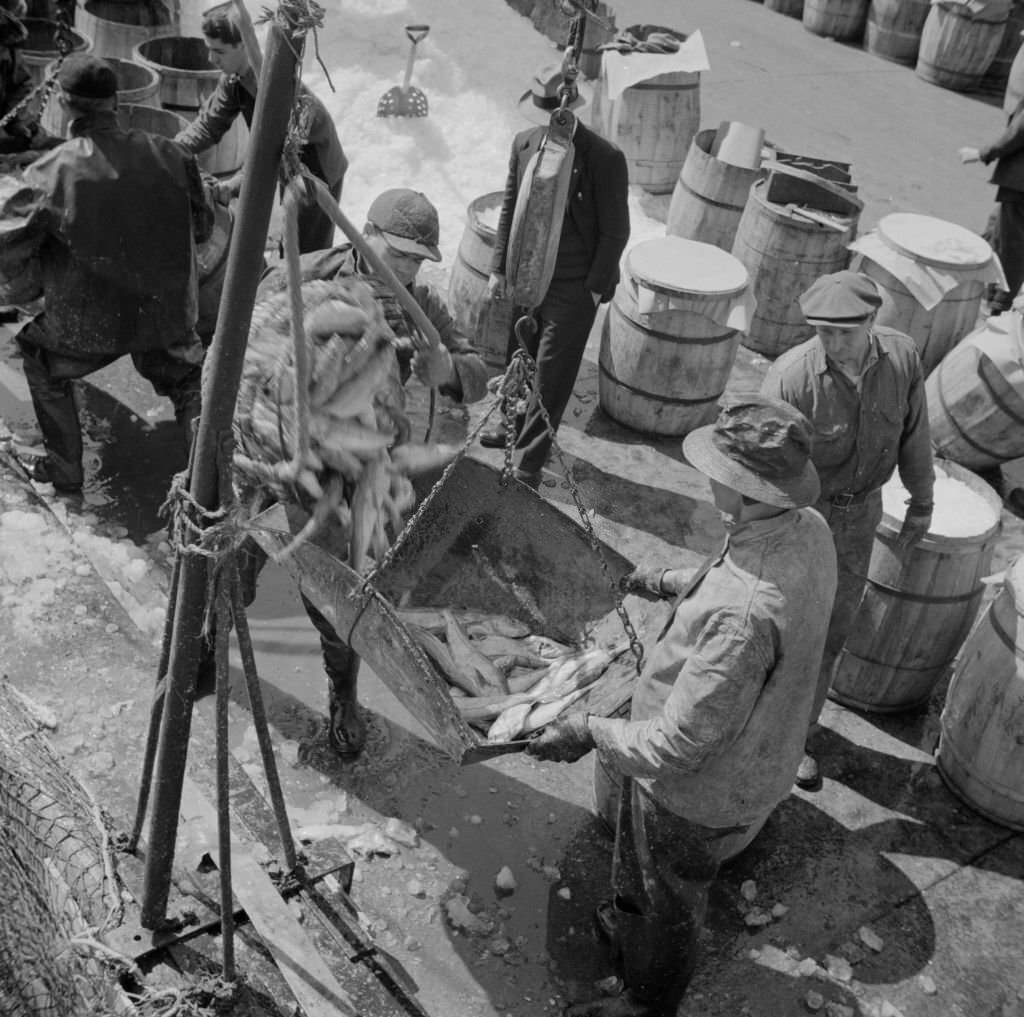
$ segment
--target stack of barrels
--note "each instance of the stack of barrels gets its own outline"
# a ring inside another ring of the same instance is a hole
[[[863,41],[864,49],[878,57],[915,68],[917,75],[930,83],[958,91],[980,91],[986,94],[1002,94],[1013,78],[1012,67],[1021,46],[1024,29],[1024,0],[906,0],[763,0],[766,8],[801,20],[807,30],[822,37],[853,44]],[[1024,93],[1024,62],[1022,58],[1017,91]]]

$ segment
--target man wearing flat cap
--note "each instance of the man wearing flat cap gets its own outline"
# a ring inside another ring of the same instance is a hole
[[[538,368],[525,412],[515,419],[518,479],[536,486],[553,444],[547,421],[556,432],[569,401],[599,304],[611,300],[619,278],[619,261],[629,237],[628,170],[623,151],[576,120],[573,132],[573,157],[564,212],[551,226],[559,233],[551,281],[537,308],[528,308],[536,327],[525,343]],[[545,144],[552,115],[559,108],[564,91],[569,111],[586,103],[562,67],[550,66],[537,71],[529,91],[519,100],[520,113],[535,126],[516,135],[512,143],[508,174],[494,244],[489,285],[490,295],[501,298],[506,292],[510,241],[517,215],[522,215],[524,179]],[[486,447],[504,447],[505,431],[500,428],[483,432],[480,443]],[[518,347],[514,337],[509,341],[508,360]]]
[[[187,443],[190,422],[199,412],[203,348],[195,332],[197,309],[195,244],[208,238],[214,221],[195,160],[171,140],[138,130],[122,130],[117,121],[117,78],[109,63],[91,56],[71,56],[59,68],[57,97],[69,116],[68,140],[35,162],[25,173],[24,216],[38,237],[44,308],[18,335],[23,367],[48,457],[33,464],[34,478],[51,482],[60,493],[75,494],[83,485],[82,438],[71,383],[130,353],[136,369],[160,395],[170,397]]]
[[[905,550],[923,538],[931,523],[934,475],[922,368],[914,341],[902,333],[872,324],[882,298],[872,280],[859,272],[843,271],[821,277],[799,298],[804,315],[818,334],[781,355],[770,367],[761,391],[790,403],[810,419],[814,435],[812,458],[821,480],[821,494],[816,505],[832,529],[839,565],[839,580],[822,666],[825,673],[824,690],[812,720],[820,712],[836,660],[853,623],[863,590],[875,534],[882,515],[881,488],[897,469],[910,498],[897,546]],[[821,779],[816,760],[809,752],[801,765],[796,783],[809,791],[820,787]]]
[[[607,767],[622,775],[612,875],[613,899],[597,908],[597,925],[621,965],[625,995],[570,1008],[573,1017],[673,1017],[692,975],[709,889],[720,865],[748,845],[777,804],[787,796],[802,755],[806,730],[818,690],[806,678],[820,663],[836,581],[835,555],[827,525],[811,506],[819,495],[819,481],[810,459],[811,427],[802,415],[784,402],[753,393],[730,398],[715,423],[688,434],[682,447],[689,462],[707,476],[727,533],[724,547],[687,580],[677,571],[658,570],[651,592],[676,598],[667,623],[647,652],[628,720],[576,714],[554,722],[526,750],[541,759],[572,763],[596,747]]]

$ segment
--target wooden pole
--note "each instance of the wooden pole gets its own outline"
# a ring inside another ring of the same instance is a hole
[[[200,507],[211,511],[219,506],[220,469],[230,467],[220,461],[225,439],[229,438],[258,282],[263,268],[263,254],[272,209],[280,159],[292,107],[303,46],[303,34],[287,32],[272,20],[269,30],[234,232],[230,246],[215,335],[209,353],[189,494]],[[168,606],[175,611],[170,662],[155,766],[152,815],[148,842],[141,921],[144,928],[157,929],[165,920],[186,762],[207,592],[207,560],[185,551],[176,604]]]

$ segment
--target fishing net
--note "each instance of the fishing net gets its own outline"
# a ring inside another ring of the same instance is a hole
[[[99,936],[105,927],[120,920],[120,895],[103,818],[86,789],[68,771],[38,729],[39,725],[29,703],[6,682],[0,682],[0,1017],[93,1017],[136,1012],[118,985],[117,970],[107,962]]]

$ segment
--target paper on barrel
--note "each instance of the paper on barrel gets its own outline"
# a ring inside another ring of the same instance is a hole
[[[617,100],[626,89],[660,75],[674,73],[696,73],[711,69],[701,32],[697,31],[680,44],[679,50],[671,54],[651,53],[622,53],[612,50],[603,51],[602,74],[605,79],[605,95],[609,101]]]

